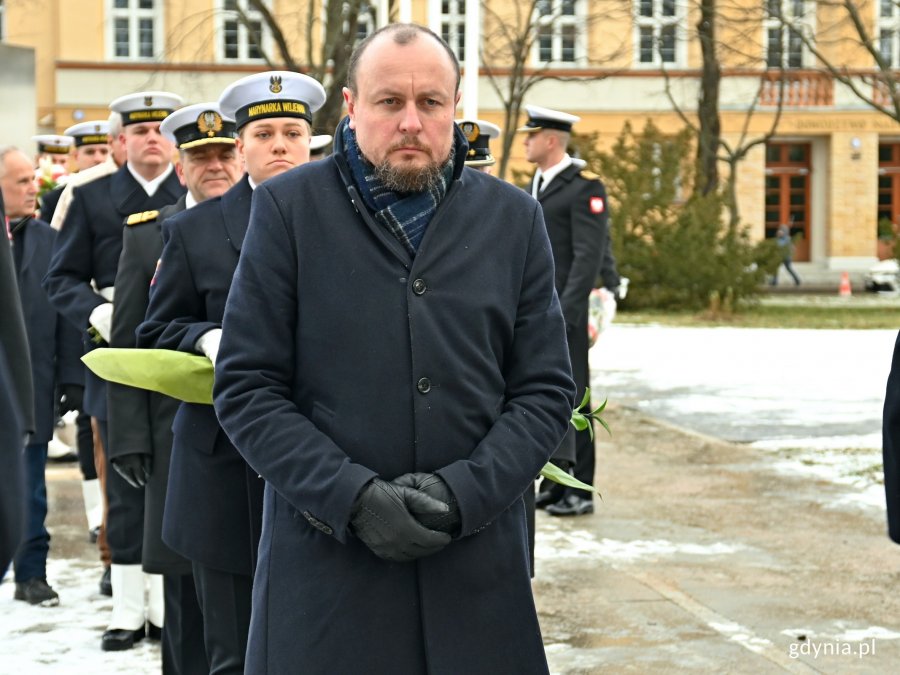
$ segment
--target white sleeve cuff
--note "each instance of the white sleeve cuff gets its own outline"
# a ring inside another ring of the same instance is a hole
[[[199,337],[196,342],[196,348],[208,357],[214,366],[216,361],[218,351],[222,332],[221,328],[215,328],[208,331]]]

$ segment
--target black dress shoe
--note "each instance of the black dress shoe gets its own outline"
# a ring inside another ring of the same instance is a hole
[[[21,600],[33,605],[38,605],[44,607],[59,606],[59,596],[48,584],[45,578],[33,578],[21,583],[17,582],[15,586],[14,599]]]
[[[145,628],[142,626],[135,630],[119,629],[110,629],[104,632],[101,643],[101,649],[104,651],[120,651],[132,649],[135,643],[141,641],[145,636]]]
[[[151,622],[148,622],[147,627],[147,639],[157,641],[161,640],[162,634],[162,628],[155,625]]]
[[[105,596],[112,597],[113,593],[111,581],[111,567],[106,567],[99,583],[99,592]]]
[[[592,514],[594,509],[592,500],[582,498],[571,494],[565,496],[562,500],[545,508],[546,512],[553,516],[574,516]]]
[[[554,494],[553,491],[548,490],[538,492],[535,497],[535,509],[544,509],[549,505],[557,503],[560,498],[560,494]]]

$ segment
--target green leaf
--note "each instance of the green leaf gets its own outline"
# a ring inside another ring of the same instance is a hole
[[[580,411],[587,405],[589,404],[591,391],[589,387],[586,387],[581,403],[577,406],[576,410]]]
[[[540,475],[559,484],[589,492],[596,492],[602,499],[602,495],[594,487],[579,480],[561,469],[557,466],[548,462],[541,470]]]
[[[209,359],[203,356],[173,350],[151,349],[98,348],[86,353],[82,359],[86,366],[100,378],[116,383],[153,391],[190,403],[213,404],[212,396],[214,369]]]

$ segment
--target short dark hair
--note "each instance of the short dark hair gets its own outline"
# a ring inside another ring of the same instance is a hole
[[[444,49],[450,59],[456,75],[456,90],[458,91],[461,78],[460,66],[455,54],[448,44],[438,35],[428,28],[414,23],[396,23],[386,25],[369,35],[357,45],[351,55],[348,67],[347,86],[354,95],[358,92],[356,78],[359,63],[364,52],[373,41],[382,34],[391,33],[395,44],[406,45],[410,43],[420,35],[427,35],[437,41]]]

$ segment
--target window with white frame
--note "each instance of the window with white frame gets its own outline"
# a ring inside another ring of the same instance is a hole
[[[812,33],[814,14],[811,0],[767,0],[766,5],[765,33],[766,47],[766,63],[768,68],[776,68],[797,69],[806,67],[808,58],[802,35]]]
[[[635,4],[636,54],[638,63],[643,66],[659,67],[669,65],[683,65],[682,51],[679,47],[679,26],[682,21],[685,3],[679,3],[674,0],[636,0]]]
[[[109,0],[109,47],[108,52],[113,59],[132,60],[152,60],[161,53],[163,42],[163,20],[162,16],[163,0]]]
[[[895,0],[879,0],[878,15],[879,47],[881,56],[889,67],[896,68],[900,62],[900,9],[897,5]]]
[[[218,29],[217,52],[220,61],[262,61],[269,36],[269,31],[264,21],[262,13],[247,0],[220,0],[220,10],[217,14],[218,18]],[[267,0],[265,4],[270,5],[271,0]]]
[[[465,58],[465,0],[441,0],[440,7],[440,32],[441,36],[454,52],[461,63]]]
[[[584,26],[585,22],[582,0],[538,0],[536,7],[537,36],[533,57],[536,62],[542,64],[575,64],[584,60],[585,52],[580,26]]]

